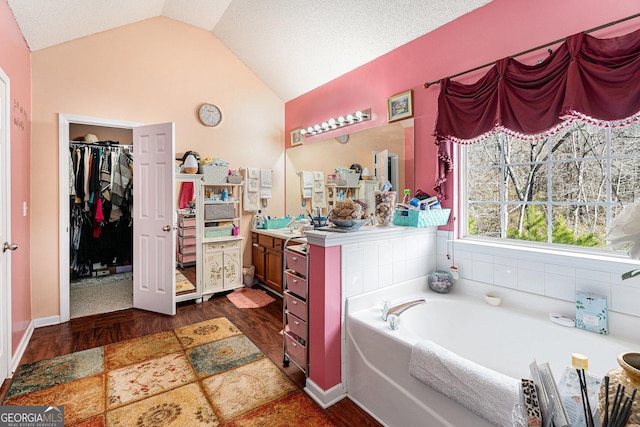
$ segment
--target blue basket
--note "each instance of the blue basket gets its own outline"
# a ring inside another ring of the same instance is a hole
[[[416,227],[429,227],[447,225],[451,210],[452,209],[434,209],[428,210],[406,209],[396,209],[393,221],[393,225]]]

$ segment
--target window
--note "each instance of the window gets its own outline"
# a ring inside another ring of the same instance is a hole
[[[503,134],[496,134],[482,142],[462,147],[463,168],[461,172],[463,193],[463,211],[466,207],[467,229],[465,235],[496,239],[521,240],[551,244],[601,248],[606,247],[606,226],[625,204],[639,199],[640,193],[640,122],[621,127],[604,129],[584,123],[575,122],[550,137],[533,140],[521,139]]]

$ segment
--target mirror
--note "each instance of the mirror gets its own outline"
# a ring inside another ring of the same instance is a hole
[[[309,204],[302,208],[301,183],[298,171],[322,171],[325,175],[325,184],[327,174],[332,174],[337,166],[342,166],[348,168],[353,164],[359,164],[363,168],[368,168],[373,179],[376,172],[374,164],[374,154],[388,150],[389,165],[393,165],[388,177],[394,185],[393,189],[401,193],[404,188],[409,188],[414,192],[414,123],[412,118],[405,120],[387,124],[377,127],[364,130],[350,134],[347,143],[339,143],[330,132],[325,140],[309,142],[304,141],[302,145],[292,147],[286,150],[286,214],[294,217],[300,214],[305,214]]]

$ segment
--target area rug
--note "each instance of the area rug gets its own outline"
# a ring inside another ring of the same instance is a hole
[[[196,289],[192,282],[188,279],[178,270],[176,270],[176,295],[195,291]]]
[[[257,308],[265,306],[276,300],[270,296],[264,291],[248,288],[241,288],[227,294],[227,298],[237,307],[242,309],[249,308]]]
[[[21,365],[15,375],[2,405],[38,406],[64,406],[65,426],[139,426],[334,426],[321,409],[243,334],[227,318],[218,318],[172,330],[27,364]]]

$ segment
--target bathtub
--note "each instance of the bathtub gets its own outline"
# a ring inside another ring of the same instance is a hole
[[[356,403],[384,425],[391,426],[434,426],[479,427],[492,425],[451,399],[409,375],[409,364],[412,348],[419,341],[428,339],[466,359],[516,379],[530,378],[529,366],[532,361],[549,363],[557,383],[566,366],[571,366],[571,353],[582,353],[589,358],[589,373],[602,378],[609,370],[618,367],[616,359],[621,352],[638,350],[638,343],[558,325],[550,321],[547,314],[511,309],[505,306],[490,306],[479,297],[462,294],[437,294],[427,290],[399,297],[373,293],[348,299],[346,306],[345,363],[347,395]],[[382,299],[391,299],[392,305],[418,298],[426,298],[428,303],[411,308],[402,314],[399,330],[392,331],[380,317]]]

